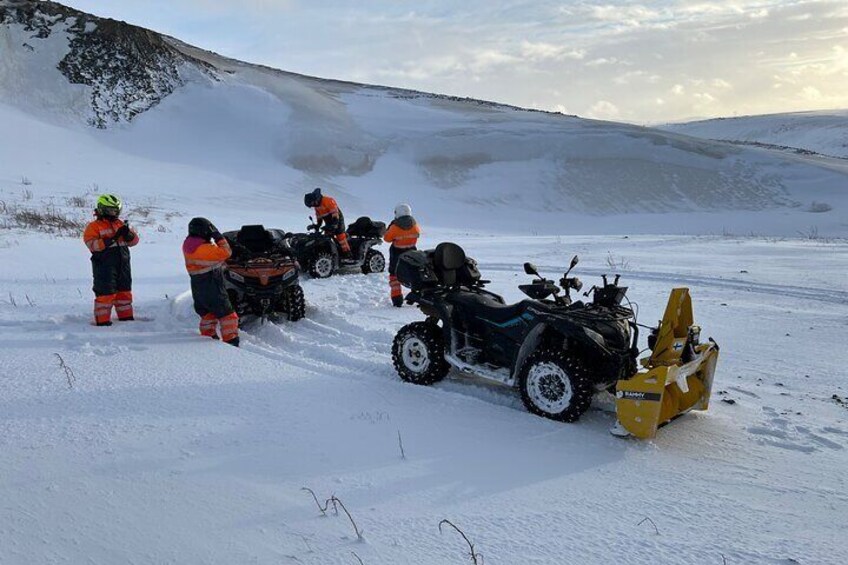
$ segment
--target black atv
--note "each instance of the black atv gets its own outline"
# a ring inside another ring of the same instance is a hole
[[[289,243],[298,260],[308,271],[313,278],[327,278],[341,269],[359,268],[365,274],[381,272],[385,270],[386,260],[382,252],[372,248],[376,245],[382,244],[382,238],[386,230],[385,223],[372,221],[369,217],[360,217],[346,229],[351,250],[350,258],[343,256],[333,235],[322,231],[316,224],[312,223],[307,227],[308,233],[289,234]]]
[[[618,285],[618,280],[591,289],[586,295],[594,294],[592,302],[571,301],[570,291],[583,288],[578,278],[567,276],[579,260],[576,255],[559,283],[541,277],[533,264],[524,263],[525,273],[538,277],[531,283],[518,286],[530,299],[508,306],[500,296],[485,289],[475,262],[455,243],[442,243],[431,251],[411,251],[402,256],[396,273],[401,283],[412,290],[406,297],[407,303],[416,304],[428,319],[406,325],[395,336],[392,352],[393,363],[400,377],[405,381],[417,384],[432,384],[444,378],[452,366],[488,379],[519,388],[523,402],[530,412],[556,420],[571,422],[577,420],[588,408],[594,392],[612,388],[619,379],[628,378],[636,372],[638,334],[633,311],[621,305],[627,289]]]
[[[287,242],[287,233],[277,229],[267,229],[260,225],[247,225],[236,231],[228,231],[224,234],[234,253],[227,262],[224,276],[225,286],[230,299],[242,322],[251,316],[274,321],[282,317],[292,321],[300,320],[305,315],[305,302],[303,290],[299,283],[300,268]]]

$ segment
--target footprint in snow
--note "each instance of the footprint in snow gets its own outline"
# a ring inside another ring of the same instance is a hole
[[[848,440],[848,433],[840,429],[831,427],[825,427],[815,430],[803,425],[797,425],[790,420],[788,412],[780,413],[772,407],[763,407],[766,418],[761,425],[747,427],[747,431],[758,438],[761,444],[807,453],[811,453],[824,448],[835,450],[840,450],[845,447],[844,443]]]

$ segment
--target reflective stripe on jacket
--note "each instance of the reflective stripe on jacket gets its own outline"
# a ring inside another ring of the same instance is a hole
[[[207,273],[222,267],[227,259],[231,256],[232,252],[228,242],[223,238],[214,243],[208,242],[202,238],[194,236],[188,236],[184,242],[183,247],[186,269],[191,276]]]
[[[126,241],[122,240],[118,241],[114,240],[116,232],[124,225],[123,221],[119,219],[98,218],[88,224],[84,231],[83,236],[84,243],[92,253],[99,253],[104,251],[108,248],[117,247],[132,247],[138,244],[139,237],[136,231],[130,227],[129,231],[132,236],[132,240]]]
[[[420,237],[421,231],[415,220],[410,216],[403,216],[391,222],[391,223],[383,238],[384,241],[399,249],[408,249],[416,246],[418,238]]]

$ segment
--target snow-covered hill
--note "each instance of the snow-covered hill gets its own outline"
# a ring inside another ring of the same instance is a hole
[[[848,110],[841,111],[816,111],[713,119],[676,124],[662,125],[661,129],[707,139],[719,140],[796,152],[800,154],[813,154],[848,159]]]
[[[128,196],[174,196],[182,213],[194,213],[189,203],[209,187],[198,180],[216,175],[214,185],[235,201],[263,201],[284,213],[297,211],[297,223],[303,223],[302,192],[319,184],[338,196],[349,214],[385,215],[399,199],[412,202],[425,224],[539,233],[796,233],[812,226],[830,236],[847,232],[845,170],[646,128],[525,110],[484,102],[306,77],[226,59],[153,32],[83,14],[53,3],[5,0],[0,5],[0,110],[4,127],[20,132],[15,144],[0,144],[0,175],[37,177],[43,185],[107,185]],[[61,163],[43,161],[47,146],[52,155],[66,153],[64,144],[88,148]],[[126,163],[107,174],[104,169],[117,160]]]

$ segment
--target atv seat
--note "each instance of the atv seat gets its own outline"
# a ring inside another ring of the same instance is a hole
[[[242,227],[239,231],[236,238],[237,243],[243,246],[252,253],[265,253],[271,251],[274,246],[274,241],[272,235],[265,229],[263,225],[248,225]]]
[[[487,293],[469,292],[462,291],[451,295],[449,299],[455,306],[471,314],[475,317],[498,325],[506,324],[512,320],[517,320],[526,310],[528,300],[510,305],[504,304],[500,298]]]

